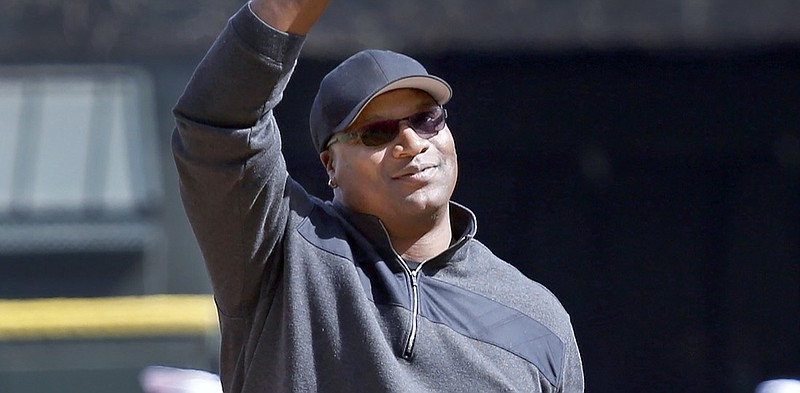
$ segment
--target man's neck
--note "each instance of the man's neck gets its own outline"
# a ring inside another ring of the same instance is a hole
[[[423,262],[440,254],[450,246],[452,239],[452,229],[450,224],[449,209],[439,215],[429,218],[428,222],[417,220],[405,223],[390,223],[384,222],[394,249],[401,257],[411,260]]]

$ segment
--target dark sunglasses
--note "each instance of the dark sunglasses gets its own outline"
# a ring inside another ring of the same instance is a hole
[[[392,141],[396,138],[400,131],[400,122],[407,121],[410,127],[422,138],[429,139],[436,135],[444,128],[447,115],[446,110],[440,106],[436,106],[430,110],[423,112],[417,113],[406,118],[377,121],[366,125],[353,132],[345,133],[333,136],[327,143],[326,148],[337,142],[346,142],[351,140],[358,139],[366,146],[380,146]]]

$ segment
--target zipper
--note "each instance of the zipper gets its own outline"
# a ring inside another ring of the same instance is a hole
[[[424,261],[419,263],[417,267],[412,270],[401,256],[392,248],[392,252],[406,275],[410,281],[412,293],[411,295],[412,309],[411,324],[404,348],[401,355],[402,358],[408,360],[412,357],[418,329],[419,305],[418,275],[422,268]],[[389,238],[388,232],[382,222],[379,222],[387,239]]]
[[[403,349],[402,357],[407,360],[412,357],[418,329],[419,303],[418,274],[423,264],[420,264],[415,270],[410,270],[405,263],[402,264],[406,267],[406,271],[410,278],[412,293],[412,311],[411,326],[404,350]]]
[[[421,261],[416,268],[412,270],[401,256],[391,247],[393,253],[398,262],[401,266],[405,274],[410,279],[411,291],[412,313],[410,327],[406,342],[402,352],[401,357],[406,360],[410,360],[413,355],[416,340],[418,333],[418,322],[420,310],[419,279],[419,274],[426,261]],[[448,250],[465,240],[468,236],[462,236],[458,241],[450,245],[447,249]],[[387,239],[390,238],[385,226],[379,221],[381,227]]]

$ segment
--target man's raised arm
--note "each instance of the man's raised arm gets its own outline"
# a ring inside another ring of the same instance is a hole
[[[254,0],[249,7],[243,7],[234,15],[198,66],[175,107],[176,129],[173,135],[173,149],[181,181],[181,192],[185,208],[203,253],[220,310],[231,317],[246,314],[257,297],[263,271],[268,265],[267,256],[272,255],[280,243],[288,216],[288,203],[283,196],[288,176],[280,149],[280,137],[272,111],[280,101],[302,47],[304,36],[322,13],[329,0]]]

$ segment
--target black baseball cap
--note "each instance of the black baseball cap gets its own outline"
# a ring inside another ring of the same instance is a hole
[[[381,94],[393,90],[404,88],[418,89],[427,92],[438,104],[442,105],[449,101],[452,96],[452,90],[449,84],[440,78],[429,74],[423,66],[411,57],[391,51],[370,49],[359,52],[344,61],[323,78],[311,108],[309,121],[312,140],[318,152],[324,151],[331,136],[348,128],[372,99]]]

